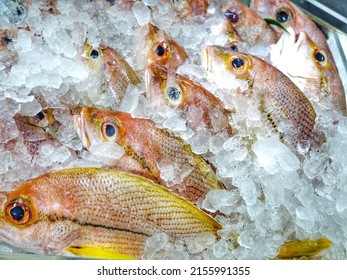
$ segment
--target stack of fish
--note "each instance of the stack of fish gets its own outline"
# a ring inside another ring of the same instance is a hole
[[[0,239],[26,251],[40,254],[67,255],[97,258],[150,258],[146,251],[152,236],[164,235],[168,244],[205,237],[218,242],[224,229],[222,225],[229,215],[208,209],[205,199],[210,192],[233,190],[239,187],[236,183],[221,178],[218,163],[213,157],[213,151],[200,151],[192,144],[194,136],[202,132],[223,142],[240,140],[244,146],[249,148],[261,138],[278,138],[300,163],[312,152],[320,153],[327,138],[316,126],[317,117],[325,111],[334,110],[336,114],[335,122],[347,115],[344,90],[333,58],[324,35],[312,21],[288,0],[254,0],[251,8],[237,0],[208,1],[204,0],[168,1],[107,1],[97,1],[105,10],[127,12],[148,5],[153,15],[164,7],[169,7],[182,28],[187,24],[199,26],[215,15],[217,35],[226,39],[221,45],[202,45],[201,50],[202,60],[197,70],[206,69],[206,79],[197,81],[189,75],[182,75],[179,70],[192,61],[196,55],[189,52],[158,26],[165,26],[165,19],[155,19],[138,28],[136,45],[140,58],[126,59],[126,51],[116,50],[103,42],[94,45],[88,35],[80,39],[75,63],[83,67],[95,78],[91,82],[96,93],[79,98],[75,102],[54,108],[47,105],[45,89],[31,92],[42,110],[33,116],[17,113],[14,118],[21,137],[2,143],[2,149],[13,152],[21,141],[31,157],[28,161],[34,165],[42,150],[42,144],[49,142],[52,147],[58,147],[60,128],[74,126],[81,143],[91,158],[98,162],[102,168],[89,167],[65,168],[44,174],[21,184],[10,191],[0,193]],[[284,245],[279,253],[280,258],[311,256],[330,246],[330,241],[323,238],[316,242]],[[19,31],[36,32],[29,24],[22,26],[19,22],[10,29],[1,30],[0,50],[4,56],[12,52],[11,44],[16,42]],[[133,92],[141,90],[142,102],[149,108],[147,113],[125,112],[123,103]],[[40,8],[41,14],[53,21],[55,16],[61,16],[62,1],[42,1]],[[184,131],[189,131],[191,138],[175,129],[171,131],[167,125],[170,114],[184,121]],[[29,1],[19,1],[24,14],[38,8]],[[15,63],[2,63],[4,71],[10,71]],[[71,113],[67,118],[58,118],[60,109]],[[229,233],[230,248],[235,238],[239,232]],[[254,111],[255,119],[250,120],[244,110]],[[238,213],[237,204],[230,206],[230,213]],[[106,99],[102,105],[93,103],[93,99]],[[284,252],[288,246],[295,246],[290,253]],[[258,57],[258,48],[267,50]],[[245,110],[236,107],[241,102]],[[135,59],[136,69],[131,66]]]

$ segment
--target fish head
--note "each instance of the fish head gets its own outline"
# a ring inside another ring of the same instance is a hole
[[[61,196],[62,193],[58,191],[53,193],[49,192],[45,186],[45,178],[43,175],[42,179],[35,179],[27,181],[9,192],[0,192],[0,238],[6,242],[20,248],[31,252],[44,254],[49,253],[54,253],[55,248],[59,247],[65,237],[63,235],[67,232],[63,230],[64,226],[61,222],[53,223],[54,218],[62,215],[67,209],[63,206],[64,200],[71,198]],[[71,205],[70,200],[66,205]],[[58,238],[57,233],[62,235]],[[54,245],[52,242],[54,238]]]
[[[245,19],[247,16],[247,10],[245,9],[245,5],[244,5],[238,1],[226,1],[226,3],[224,3],[222,7],[222,11],[224,12],[224,15],[228,22],[229,22],[234,26],[238,26],[244,24]]]
[[[194,16],[205,15],[207,12],[208,7],[210,1],[204,0],[170,0],[172,8],[173,8],[179,17],[184,18],[188,16]]]
[[[265,18],[271,18],[276,20],[282,24],[286,29],[290,26],[297,30],[295,27],[299,24],[305,24],[300,22],[300,17],[298,17],[297,11],[291,2],[286,0],[254,0],[252,8],[260,15]],[[283,30],[275,26],[276,31],[277,31],[281,34]]]
[[[117,158],[115,157],[121,157],[124,150],[121,148],[125,134],[125,122],[132,117],[128,113],[85,107],[81,111],[80,115],[73,115],[75,129],[84,146],[93,154],[102,157],[103,162],[112,165]]]
[[[25,119],[26,122],[32,125],[43,128],[46,128],[53,125],[55,121],[53,113],[53,109],[49,108],[42,110],[34,116],[26,116]]]
[[[168,35],[157,27],[150,23],[148,23],[148,32],[146,36],[147,45],[148,49],[148,61],[151,63],[155,63],[163,66],[169,69],[176,69],[185,62],[188,56],[185,50]]]
[[[207,78],[214,81],[219,86],[226,89],[236,90],[240,89],[243,91],[249,88],[250,82],[253,78],[254,72],[256,72],[254,68],[253,57],[244,53],[236,52],[231,49],[217,46],[208,46],[202,49],[202,62],[206,70],[207,74]]]
[[[147,97],[153,106],[157,108],[164,108],[168,106],[175,108],[182,108],[186,104],[187,96],[188,91],[187,90],[186,83],[178,76],[174,70],[169,70],[159,65],[154,64],[150,64],[146,70],[146,75]]]
[[[226,1],[222,6],[222,10],[226,19],[234,26],[239,34],[243,40],[247,42],[251,45],[256,45],[260,43],[272,44],[278,41],[278,36],[276,33],[265,20],[254,11],[240,1],[235,0],[233,1]],[[248,27],[252,26],[252,28]]]
[[[105,61],[105,55],[104,51],[105,49],[101,44],[99,47],[95,47],[85,42],[83,46],[83,52],[82,56],[89,68],[97,72],[101,70]]]
[[[293,29],[289,28],[290,35],[286,34],[283,34],[277,44],[271,46],[270,57],[272,64],[291,77],[299,77],[303,79],[314,79],[318,80],[322,74],[330,69],[331,65],[328,57],[324,51],[319,49],[317,45],[311,39],[306,32],[302,31],[295,33]]]

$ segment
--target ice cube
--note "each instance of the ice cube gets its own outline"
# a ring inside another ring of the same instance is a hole
[[[8,171],[10,166],[12,163],[12,159],[11,152],[4,150],[6,151],[0,151],[0,159],[1,157],[0,164],[0,174],[4,174]]]
[[[15,48],[20,50],[23,52],[27,52],[32,50],[32,45],[31,32],[24,29],[19,29],[18,32],[18,37],[14,44],[14,46]]]
[[[254,241],[252,237],[248,232],[245,231],[241,233],[238,238],[238,242],[241,246],[246,248],[249,249],[254,245]]]
[[[143,259],[151,259],[154,254],[155,253],[163,249],[169,240],[169,238],[167,234],[163,233],[159,233],[150,237],[146,240],[146,244],[145,246]]]
[[[236,191],[218,190],[213,190],[209,192],[208,192],[202,205],[203,208],[211,212],[214,212],[219,211],[226,215],[230,215],[232,212],[236,211],[236,206],[240,198],[238,193]]]
[[[256,186],[254,182],[251,178],[244,178],[240,179],[234,180],[234,184],[237,186],[240,191],[240,194],[245,201],[247,205],[253,205],[256,203],[258,194],[257,195],[257,190]]]
[[[214,255],[218,258],[222,258],[228,251],[228,244],[225,239],[220,239],[220,240],[216,242],[213,246],[213,251]]]
[[[185,239],[186,243],[186,245],[190,253],[195,254],[199,253],[205,250],[215,243],[216,239],[216,236],[212,234],[208,233],[203,233],[201,234],[195,235],[194,237]]]
[[[277,173],[281,171],[285,172],[289,172],[297,170],[300,166],[300,162],[298,158],[289,150],[289,148],[282,143],[276,138],[264,138],[259,140],[253,146],[253,150],[257,157],[259,163],[269,174],[273,174]]]
[[[163,122],[163,127],[168,129],[172,131],[185,131],[186,127],[186,120],[179,117],[173,116],[171,116]]]
[[[132,11],[139,25],[141,26],[148,23],[151,19],[151,13],[149,8],[143,3],[139,1],[137,1],[132,7]]]

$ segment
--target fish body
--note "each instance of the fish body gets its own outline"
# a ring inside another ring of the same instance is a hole
[[[223,130],[227,131],[230,136],[232,134],[232,130],[229,124],[228,116],[231,112],[224,108],[222,101],[220,100],[210,92],[200,85],[185,77],[158,65],[152,64],[147,67],[146,74],[146,79],[147,97],[156,110],[165,110],[169,107],[176,108],[182,112],[182,117],[187,120],[190,127],[194,130],[199,126],[203,124],[208,129],[215,134]],[[219,125],[214,124],[214,120],[211,116],[212,112],[218,115],[218,121]]]
[[[320,141],[313,131],[315,124],[316,113],[310,102],[294,83],[280,71],[273,66],[261,59],[254,56],[243,53],[233,52],[232,50],[215,46],[209,46],[203,50],[204,63],[210,78],[214,79],[216,83],[227,89],[231,90],[231,94],[242,94],[251,100],[257,106],[271,128],[280,138],[284,143],[296,150],[299,142],[304,141],[310,141],[312,145],[317,146],[322,143]]]
[[[209,233],[216,235],[221,226],[218,222],[184,199],[172,193],[165,188],[142,177],[118,171],[94,168],[75,168],[48,173],[28,181],[15,188],[10,193],[0,193],[0,238],[9,243],[31,252],[42,254],[62,254],[83,248],[95,249],[95,252],[104,250],[135,257],[141,257],[146,239],[150,236],[159,232],[164,232],[174,239],[182,239],[192,237],[201,233]],[[94,258],[100,256],[91,254]],[[86,255],[91,256],[90,252]]]
[[[129,85],[132,84],[136,85],[141,82],[139,78],[131,67],[126,60],[121,57],[115,50],[101,44],[97,49],[86,43],[84,45],[84,54],[85,60],[90,69],[100,76],[103,82],[102,87],[106,90],[110,90],[115,96],[118,102],[122,99]]]
[[[108,142],[115,143],[124,149],[124,154],[119,160],[115,159],[114,164],[116,168],[139,174],[155,180],[165,186],[192,202],[197,204],[201,203],[209,190],[216,189],[223,189],[224,187],[218,180],[210,165],[200,156],[193,153],[190,146],[184,142],[181,138],[174,136],[166,130],[158,128],[152,120],[133,118],[128,113],[90,108],[83,108],[81,114],[74,117],[75,127],[77,132],[81,139],[83,144],[91,153],[95,153],[95,147]],[[163,169],[170,173],[170,177],[167,178],[163,177]]]
[[[226,18],[235,28],[242,39],[242,40],[246,42],[252,46],[259,44],[266,44],[268,45],[276,43],[279,37],[275,30],[261,17],[257,13],[241,2],[236,0],[223,0],[221,8]]]
[[[148,29],[145,36],[145,44],[148,51],[147,56],[148,64],[155,63],[165,67],[169,69],[176,69],[185,62],[188,57],[186,51],[167,34],[151,23],[148,23],[147,27]]]
[[[302,31],[296,34],[291,31],[291,35],[283,34],[279,42],[271,47],[270,56],[271,63],[290,78],[300,89],[311,102],[326,109],[336,108],[342,114],[346,115],[346,100],[342,83],[337,71],[333,66],[326,53],[318,47],[316,43],[311,39],[307,33]]]

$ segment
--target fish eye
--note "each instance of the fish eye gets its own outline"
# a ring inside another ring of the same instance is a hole
[[[281,23],[286,23],[290,18],[290,12],[285,9],[281,8],[283,9],[281,9],[277,11],[276,10],[275,16],[277,21]]]
[[[43,120],[45,117],[44,113],[41,111],[35,116],[40,120]]]
[[[157,44],[154,47],[154,51],[157,57],[162,58],[166,57],[169,51],[169,47],[167,43],[163,42],[161,42]]]
[[[224,11],[224,16],[232,23],[237,23],[239,19],[239,17],[237,13],[235,12],[233,12],[229,10],[228,9],[225,13]]]
[[[170,104],[175,106],[180,105],[183,99],[182,91],[180,87],[176,85],[172,86],[167,87],[166,92],[168,100]]]
[[[16,200],[9,203],[6,208],[6,217],[12,222],[16,224],[23,224],[27,223],[30,219],[31,217],[31,213],[30,209],[25,202],[17,200]]]
[[[118,126],[113,123],[109,122],[106,122],[102,124],[102,133],[104,138],[109,141],[115,140],[118,135]]]
[[[245,63],[243,59],[239,58],[234,58],[231,60],[231,64],[233,68],[241,68],[243,67]]]
[[[99,56],[99,52],[97,50],[93,49],[90,53],[90,57],[94,59],[97,59]]]
[[[239,54],[241,55],[231,55],[233,56],[229,57],[228,64],[229,68],[237,77],[242,79],[247,78],[250,74],[249,70],[253,67],[252,60],[250,60],[247,56],[243,55]]]
[[[236,45],[232,45],[230,46],[231,50],[238,52],[238,49]]]
[[[162,47],[164,46],[159,45],[158,47],[157,45],[156,52],[158,56],[160,56],[164,55],[165,51],[166,50]]]
[[[318,64],[321,66],[326,66],[328,62],[327,59],[325,52],[321,50],[317,49],[316,48],[313,55],[316,62]]]

